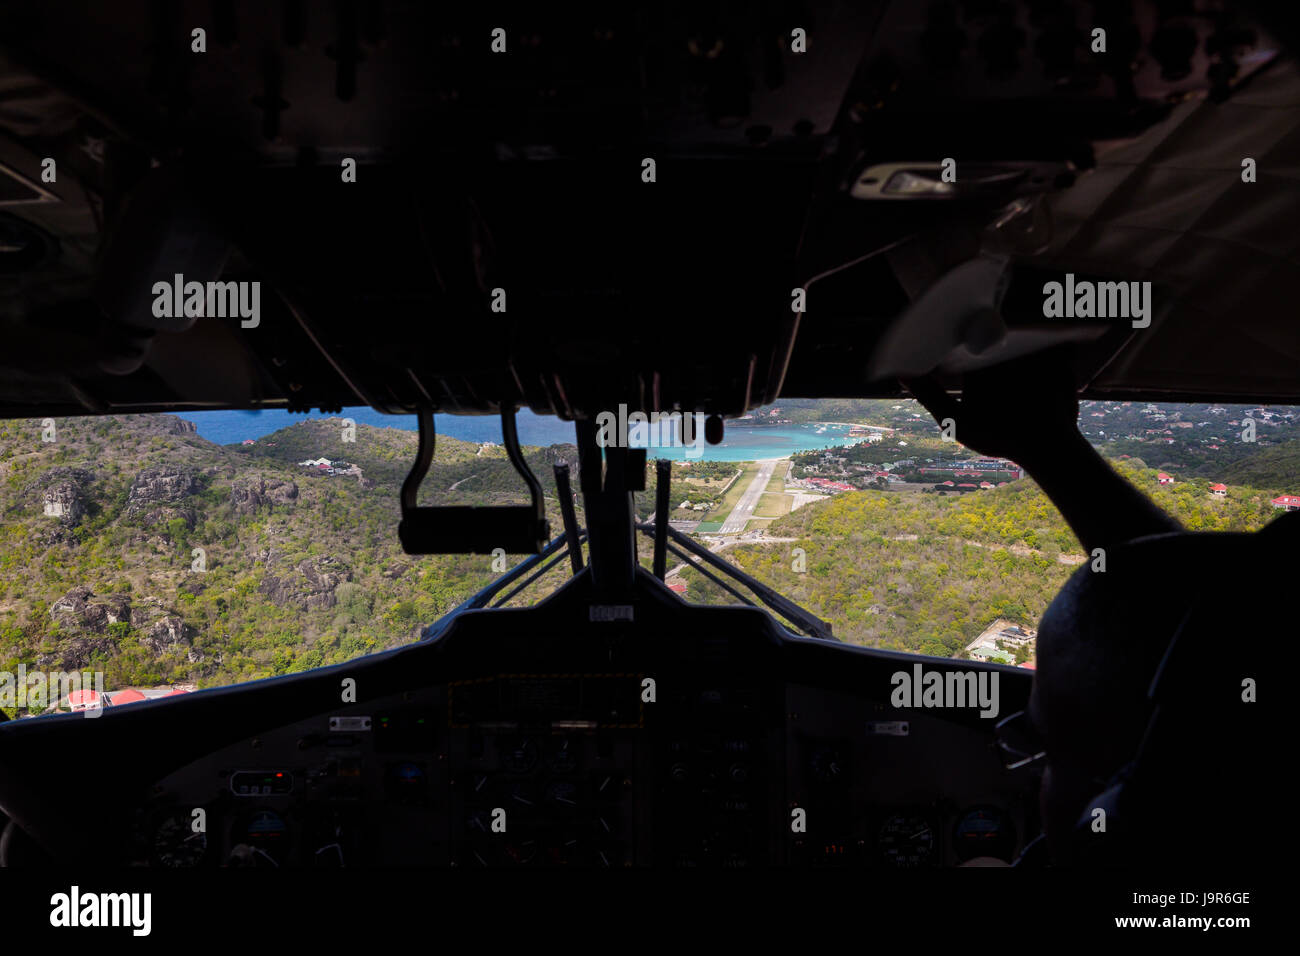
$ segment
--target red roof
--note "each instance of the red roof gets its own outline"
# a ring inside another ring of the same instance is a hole
[[[685,582],[679,581],[675,581],[667,586],[668,588],[676,593],[683,594],[687,592],[687,586]]]
[[[166,694],[162,695],[164,697],[168,697],[186,694],[190,691],[183,690],[178,688],[173,690]]]
[[[1282,495],[1272,499],[1272,504],[1277,505],[1287,505],[1300,506],[1300,495]]]
[[[109,697],[111,704],[118,705],[145,700],[146,696],[136,689],[127,689],[127,690],[111,694]]]
[[[1221,490],[1226,491],[1228,487],[1224,484],[1215,484],[1211,486],[1211,491],[1217,491]]]
[[[1158,474],[1158,478],[1162,479],[1166,479],[1170,477],[1168,474],[1161,472],[1159,473]]]
[[[68,696],[68,702],[69,706],[84,706],[96,703],[99,696],[96,690],[86,689],[71,691]]]

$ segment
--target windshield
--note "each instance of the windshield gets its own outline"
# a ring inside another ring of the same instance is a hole
[[[514,554],[406,556],[397,540],[399,490],[416,452],[415,420],[358,408],[333,415],[227,412],[16,420],[0,423],[0,671],[7,675],[0,705],[10,717],[137,700],[316,668],[419,639],[426,627],[508,573],[523,557]],[[1033,667],[1037,622],[1065,579],[1086,560],[1084,550],[1042,492],[1013,462],[983,457],[943,438],[932,417],[911,400],[787,400],[728,423],[723,443],[699,449],[651,448],[650,457],[671,457],[670,524],[722,559],[829,623],[837,639],[851,644]],[[1123,476],[1191,530],[1256,531],[1284,509],[1300,508],[1300,414],[1291,407],[1084,401],[1079,428]],[[500,504],[526,501],[526,491],[507,459],[497,418],[438,416],[436,460],[421,489],[421,504]],[[518,428],[527,463],[542,482],[552,529],[563,528],[552,473],[556,461],[578,464],[572,424],[522,411]],[[744,587],[679,548],[668,556],[666,586],[690,603],[733,604]],[[564,583],[572,571],[562,559],[502,603],[529,606]],[[78,675],[85,685],[25,696],[17,686],[35,675]],[[655,469],[635,501],[639,520],[654,520]],[[642,566],[652,568],[653,542],[639,538]]]

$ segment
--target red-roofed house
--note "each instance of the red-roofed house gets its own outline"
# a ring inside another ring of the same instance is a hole
[[[114,706],[145,700],[146,698],[144,694],[137,690],[132,688],[119,692],[112,693],[109,697],[110,704]]]
[[[1227,486],[1223,484],[1216,484],[1211,486],[1210,491],[1212,496],[1221,498],[1226,497]]]
[[[686,582],[679,580],[675,580],[668,584],[668,588],[679,595],[687,593],[688,588]]]
[[[1170,485],[1174,483],[1174,479],[1166,473],[1160,472],[1158,475],[1158,483],[1161,485]]]
[[[81,711],[89,709],[97,709],[103,706],[98,691],[87,689],[70,691],[67,699],[70,710],[75,711]]]
[[[1284,509],[1288,511],[1300,510],[1300,495],[1282,495],[1272,499],[1272,504],[1274,508]]]

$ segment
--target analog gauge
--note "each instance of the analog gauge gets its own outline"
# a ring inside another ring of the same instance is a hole
[[[538,841],[530,837],[506,843],[504,850],[505,858],[511,863],[518,865],[525,865],[534,861],[538,852]]]
[[[535,742],[527,738],[514,738],[503,743],[501,753],[502,766],[510,773],[520,774],[532,771],[537,764],[538,758],[538,748]]]
[[[284,856],[288,840],[288,831],[284,820],[274,811],[263,809],[251,812],[242,825],[236,827],[232,834],[233,847],[226,865],[241,867],[278,867]]]
[[[846,779],[844,758],[838,749],[831,748],[819,748],[811,757],[811,768],[814,778],[820,782],[830,784],[836,783]]]
[[[954,832],[954,850],[958,859],[963,862],[979,857],[991,857],[1010,862],[1016,848],[1016,833],[1014,825],[1006,813],[993,806],[980,806],[966,811],[957,822]]]
[[[559,808],[572,809],[578,807],[578,789],[576,784],[570,781],[554,781],[547,786],[546,794],[547,802]]]
[[[522,813],[533,810],[538,805],[538,797],[535,789],[536,785],[528,782],[520,782],[509,787],[509,798],[507,804],[508,812],[513,811]]]
[[[417,805],[426,801],[428,793],[428,782],[423,766],[408,761],[389,765],[385,775],[385,788],[389,799],[396,803]]]
[[[546,848],[546,860],[550,865],[559,866],[566,866],[589,865],[588,853],[576,833],[565,831],[560,833],[553,843]]]
[[[280,846],[284,843],[287,829],[283,820],[276,812],[269,810],[260,810],[253,813],[246,828],[246,842],[263,848]]]
[[[882,826],[878,838],[878,844],[884,861],[898,868],[914,868],[927,865],[933,857],[935,848],[934,830],[928,817],[919,813],[899,813],[888,818]]]
[[[549,764],[551,771],[557,774],[566,774],[571,773],[577,768],[577,749],[570,737],[563,737],[556,742],[549,759]]]
[[[201,864],[207,852],[207,832],[194,832],[191,816],[183,812],[177,812],[164,818],[154,831],[153,850],[155,861],[164,867],[193,867]]]

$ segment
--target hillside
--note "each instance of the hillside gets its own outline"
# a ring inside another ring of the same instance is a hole
[[[803,507],[771,523],[766,530],[770,537],[793,539],[776,543],[735,546],[724,552],[727,559],[832,624],[836,636],[845,642],[943,656],[961,656],[966,646],[998,617],[1035,626],[1056,592],[1085,556],[1056,509],[1031,481],[1021,480],[996,489],[958,497],[927,494],[869,491],[844,493]],[[1158,485],[1157,472],[1138,463],[1122,462],[1116,468],[1191,530],[1224,531],[1257,530],[1278,514],[1269,504],[1270,492],[1234,487],[1223,500],[1210,497],[1207,482],[1180,483],[1171,488]],[[682,573],[694,603],[727,603],[733,599],[690,568]],[[804,549],[805,571],[795,571],[795,549]]]
[[[415,638],[421,628],[494,579],[490,556],[406,556],[397,542],[398,490],[416,450],[414,432],[357,426],[355,442],[343,443],[341,421],[300,422],[249,446],[218,446],[195,435],[193,424],[168,415],[59,420],[55,442],[43,442],[38,421],[0,423],[0,669],[103,669],[107,687],[187,681],[220,684],[321,666]],[[442,438],[420,503],[481,504],[526,500],[526,492],[501,451]],[[552,490],[551,464],[558,455],[577,461],[573,446],[524,450],[532,468]],[[344,459],[361,473],[326,475],[296,462],[321,457]],[[548,499],[553,528],[560,528],[558,508]],[[202,549],[203,568],[197,571],[195,549]]]
[[[406,556],[396,540],[399,491],[417,449],[415,432],[361,425],[347,442],[342,419],[305,420],[246,445],[220,446],[197,436],[193,424],[167,414],[59,420],[51,443],[36,420],[0,423],[0,669],[103,670],[107,688],[187,682],[210,686],[318,667],[412,640],[420,630],[498,576],[489,556]],[[765,531],[775,542],[732,546],[724,555],[833,624],[837,636],[852,643],[955,656],[998,617],[1032,625],[1083,555],[1059,515],[1032,482],[1022,480],[961,497],[894,491],[846,492],[775,518]],[[1184,420],[1162,407],[1109,404],[1095,428],[1132,434],[1132,455],[1117,468],[1191,530],[1252,530],[1275,517],[1269,498],[1299,491],[1300,441],[1285,437],[1297,426],[1294,413],[1276,414],[1261,442],[1212,458],[1215,435],[1169,444],[1146,430],[1196,418],[1189,432],[1224,429],[1198,423],[1241,416],[1242,409],[1209,407]],[[421,489],[421,504],[497,504],[527,499],[501,447],[439,437],[433,466]],[[952,453],[911,402],[784,403],[811,419],[894,423],[908,444],[861,445],[840,453],[847,465]],[[741,462],[700,462],[673,464],[672,514],[698,517],[733,506]],[[578,488],[575,446],[523,449],[548,494],[553,494],[552,464],[560,457],[571,463]],[[691,601],[712,603],[735,600],[691,568],[684,570]],[[530,604],[568,578],[565,562],[510,603]],[[637,514],[648,519],[654,508],[654,469],[648,469],[646,490],[636,495]],[[557,504],[549,495],[546,504],[555,534],[562,527]],[[1157,468],[1175,472],[1175,485],[1158,485]],[[1210,496],[1212,480],[1228,483],[1226,498]],[[1212,476],[1193,475],[1196,463],[1215,464]],[[805,551],[806,570],[793,569],[795,548]],[[647,566],[649,543],[638,541]]]
[[[1262,449],[1253,455],[1236,462],[1225,470],[1222,481],[1257,487],[1277,489],[1281,493],[1300,494],[1300,440],[1292,440],[1276,446]]]

